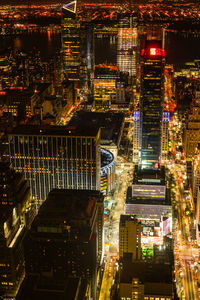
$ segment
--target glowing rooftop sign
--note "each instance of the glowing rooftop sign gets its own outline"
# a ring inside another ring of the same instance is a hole
[[[145,54],[150,57],[158,57],[163,56],[164,58],[165,54],[165,50],[157,47],[149,47],[151,48],[143,49],[141,51],[141,56],[144,56]]]
[[[159,55],[160,57],[161,53],[161,49],[159,48],[150,48],[150,55],[154,55],[152,56],[157,55]]]
[[[67,3],[67,4],[63,6],[63,10],[64,9],[73,13],[76,13],[77,4],[77,0],[73,1],[69,3]]]

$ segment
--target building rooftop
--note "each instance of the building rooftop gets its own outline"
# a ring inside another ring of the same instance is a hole
[[[22,285],[16,298],[18,300],[26,299],[29,300],[45,300],[43,299],[53,300],[57,299],[58,300],[76,300],[74,299],[80,300],[84,299],[84,297],[86,292],[87,284],[86,280],[78,278],[73,278],[69,277],[66,281],[65,284],[56,285],[54,281],[53,281],[47,285],[46,283],[44,286],[37,276],[30,276],[26,278],[25,279]]]
[[[42,236],[46,234],[47,236],[52,235],[53,237],[56,233],[57,238],[63,238],[63,234],[68,236],[69,240],[77,240],[78,237],[79,239],[87,242],[92,239],[93,229],[96,223],[97,203],[103,205],[103,196],[100,191],[85,190],[81,190],[53,189],[49,194],[46,201],[42,204],[37,215],[34,220],[31,227],[32,231],[37,233]]]
[[[103,195],[98,191],[80,190],[60,189],[53,189],[49,194],[46,201],[42,205],[39,210],[39,212],[36,218],[47,220],[52,218],[56,219],[58,216],[60,219],[77,220],[84,220],[91,217],[95,208],[96,202],[100,200],[103,201]]]
[[[120,278],[121,283],[131,283],[133,278],[139,278],[139,281],[143,283],[154,283],[172,284],[172,267],[170,263],[164,264],[166,263],[150,263],[138,261],[132,262],[128,259],[128,260],[124,259],[123,262],[123,267]],[[170,294],[170,289],[168,292],[169,296]],[[145,293],[146,295],[146,290]]]
[[[117,145],[119,145],[120,140],[121,136],[121,128],[123,127],[124,119],[124,114],[120,112],[121,113],[105,112],[92,112],[84,111],[83,110],[75,113],[68,125],[75,126],[84,126],[85,123],[89,126],[96,126],[101,128],[101,144],[105,144],[109,142],[113,142]]]
[[[146,184],[164,185],[165,183],[165,169],[166,168],[162,167],[159,169],[142,169],[137,165],[135,166],[133,182],[135,184],[143,183],[141,184]]]
[[[96,126],[64,126],[36,125],[20,125],[16,127],[8,134],[13,135],[25,135],[46,136],[75,136],[79,137],[77,136],[83,137],[81,136],[90,137],[96,137],[100,129]]]
[[[18,87],[11,87],[6,89],[1,92],[0,96],[3,97],[3,96],[6,97],[25,97],[32,96],[34,93],[33,89],[28,88],[24,87],[20,87],[22,86]]]
[[[170,206],[171,204],[171,203],[168,190],[166,188],[166,197],[164,199],[160,198],[156,198],[150,197],[149,198],[138,196],[132,196],[132,187],[128,187],[126,197],[126,204],[139,204],[144,205],[142,204],[153,205],[163,205]]]
[[[131,221],[137,224],[137,223],[141,223],[140,222],[137,218],[136,216],[132,215],[120,215],[120,226],[125,226],[125,222],[127,221]]]

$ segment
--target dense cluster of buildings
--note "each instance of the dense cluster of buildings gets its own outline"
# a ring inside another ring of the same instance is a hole
[[[24,67],[27,73],[22,75],[21,85],[2,81],[0,96],[2,117],[12,116],[12,121],[2,134],[8,138],[4,142],[2,160],[10,160],[11,166],[2,161],[2,175],[0,179],[3,189],[1,206],[3,207],[2,230],[4,240],[2,256],[1,289],[4,295],[18,299],[40,299],[56,297],[62,299],[98,299],[102,278],[102,268],[104,245],[103,231],[104,197],[113,192],[115,184],[115,164],[119,151],[125,123],[131,103],[130,89],[136,88],[137,72],[140,67],[140,97],[137,110],[134,111],[134,151],[135,175],[132,187],[128,189],[125,207],[125,215],[121,215],[119,228],[119,250],[120,264],[119,295],[120,299],[131,299],[136,291],[142,290],[141,297],[152,296],[148,289],[149,280],[136,272],[137,267],[142,270],[150,267],[142,259],[142,236],[152,236],[154,242],[163,234],[155,229],[165,216],[170,217],[171,209],[166,190],[165,174],[160,168],[162,155],[167,156],[167,141],[169,114],[163,111],[164,75],[164,52],[161,41],[146,41],[140,55],[138,51],[139,41],[135,18],[131,16],[120,16],[119,25],[116,33],[118,38],[117,55],[117,67],[110,65],[94,65],[94,41],[95,25],[77,17],[77,2],[73,1],[62,7],[62,77],[57,85],[56,80],[41,80],[37,74],[27,79],[29,67],[28,58],[19,53],[19,61],[24,60]],[[1,70],[6,77],[11,70],[7,67],[8,58],[2,57]],[[129,273],[126,262],[135,265],[135,273],[130,273],[131,282],[124,277],[124,273]],[[75,112],[72,119],[70,113],[81,100],[80,109]],[[41,67],[39,54],[33,57]],[[8,190],[8,184],[14,185],[12,191]],[[170,275],[168,284],[173,284]],[[158,264],[152,272],[157,272]],[[155,278],[155,286],[160,283]],[[9,255],[4,253],[13,249]],[[39,74],[44,78],[44,73]]]
[[[25,262],[23,242],[26,232],[30,227],[36,213],[35,207],[32,201],[29,184],[22,173],[17,173],[12,169],[10,168],[10,164],[5,162],[0,162],[0,193],[1,197],[0,208],[0,277],[1,281],[0,286],[0,294],[4,295],[10,299],[15,297],[25,277]]]
[[[62,7],[62,47],[58,62],[52,61],[50,65],[42,63],[39,53],[32,52],[32,57],[24,53],[0,53],[0,229],[0,298],[6,299],[58,299],[63,300],[88,299],[98,300],[104,272],[104,199],[114,195],[116,176],[116,161],[120,152],[132,166],[133,179],[126,191],[124,211],[119,220],[119,239],[118,268],[111,291],[111,299],[130,300],[169,300],[176,299],[174,275],[171,192],[165,167],[169,156],[169,134],[170,112],[165,103],[165,63],[164,32],[156,27],[141,29],[134,14],[120,13],[117,21],[90,20],[85,16],[80,17],[80,8],[75,0]],[[197,235],[199,239],[200,209],[200,94],[197,88],[187,117],[184,133],[184,152],[187,162],[188,184],[191,188],[194,200]],[[117,39],[116,64],[95,64],[94,39],[95,34],[102,35],[112,32]],[[127,121],[132,126],[131,137],[127,134],[123,148],[121,146]],[[12,80],[14,69],[20,66],[20,73],[16,80]],[[151,249],[152,255],[145,257],[144,249]],[[191,67],[192,76],[198,76],[198,70]],[[183,69],[177,77],[185,74]],[[197,69],[198,62],[194,62]]]

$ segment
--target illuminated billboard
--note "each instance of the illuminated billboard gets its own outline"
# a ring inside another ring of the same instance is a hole
[[[172,232],[172,218],[171,217],[164,220],[163,221],[163,236],[165,236]]]
[[[166,193],[166,187],[163,185],[144,185],[146,184],[140,185],[134,184],[132,187],[132,197],[138,197],[148,199],[165,199]]]

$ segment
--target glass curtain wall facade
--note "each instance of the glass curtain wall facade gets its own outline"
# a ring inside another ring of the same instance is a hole
[[[145,47],[141,52],[141,84],[140,107],[141,114],[140,139],[140,164],[142,168],[154,169],[159,167],[161,158],[161,147],[162,125],[163,102],[164,100],[164,58],[165,54],[162,48],[162,41],[151,40],[153,41],[146,41]]]
[[[138,17],[133,14],[121,14],[123,15],[119,15],[118,27],[117,42],[117,66],[119,71],[128,74],[128,75],[130,79],[136,78],[137,68],[137,57],[138,37],[137,22],[137,18]]]
[[[130,77],[136,76],[136,60],[137,40],[137,28],[118,28],[118,34],[117,55],[117,66],[120,72],[128,73]]]
[[[67,79],[71,81],[79,81],[80,79],[81,54],[81,27],[80,22],[76,15],[77,5],[77,1],[72,1],[64,6],[63,5],[62,12],[62,34],[63,56],[63,67],[64,73]]]
[[[39,128],[32,131],[33,133],[23,131],[19,130],[9,136],[9,141],[10,159],[13,167],[16,171],[25,173],[25,178],[29,180],[31,189],[32,195],[37,205],[39,205],[46,199],[49,192],[54,188],[59,188],[95,190],[100,190],[100,148],[99,144],[100,138],[100,133],[99,128],[95,130],[94,134],[89,134],[90,130],[88,128],[88,133],[82,135],[77,133],[76,130],[69,130],[65,127],[59,129],[56,134],[55,131],[50,129],[45,132]]]

